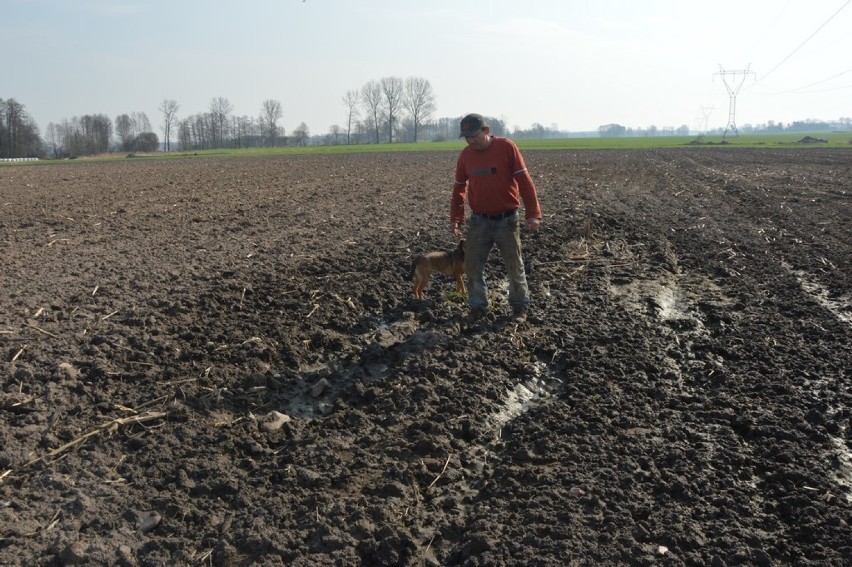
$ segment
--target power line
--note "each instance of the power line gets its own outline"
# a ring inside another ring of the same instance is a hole
[[[750,88],[752,88],[776,70],[788,60],[806,44],[830,22],[845,8],[852,2],[852,0],[847,0],[844,4],[809,36],[780,62],[769,71],[761,76],[761,78],[755,81]]]
[[[802,92],[806,89],[831,81],[852,71],[852,67],[842,72],[821,80],[802,86],[791,89],[783,90],[773,90],[771,94],[786,94]],[[836,87],[838,88],[828,90],[841,90],[848,87]],[[809,91],[812,92],[829,92],[827,91]]]

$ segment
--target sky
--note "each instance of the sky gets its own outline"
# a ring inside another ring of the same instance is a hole
[[[342,99],[347,92],[384,77],[420,77],[432,83],[437,117],[459,117],[472,111],[500,118],[511,128],[529,128],[535,123],[566,131],[588,131],[613,122],[631,128],[723,128],[728,124],[731,98],[725,83],[737,91],[734,121],[737,126],[809,120],[835,120],[852,115],[852,0],[716,0],[709,2],[671,0],[277,0],[0,0],[0,35],[3,39],[0,98],[18,100],[44,133],[47,124],[89,114],[117,115],[144,112],[158,133],[162,123],[161,103],[168,98],[178,102],[178,118],[209,111],[213,98],[227,98],[235,116],[259,116],[264,99],[281,101],[283,126],[288,134],[304,121],[312,134],[326,134],[332,125],[345,126],[347,109]]]

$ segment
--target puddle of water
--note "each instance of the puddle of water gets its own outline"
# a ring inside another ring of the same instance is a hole
[[[661,320],[674,320],[693,319],[694,317],[689,314],[685,305],[683,295],[678,287],[661,286],[655,297],[655,302],[659,309],[658,315]]]
[[[339,393],[351,385],[357,372],[361,372],[365,383],[372,384],[386,378],[390,371],[389,365],[381,360],[369,362],[363,365],[354,365],[344,366],[331,355],[327,361],[299,366],[299,382],[293,386],[291,396],[280,410],[293,417],[311,419],[329,414]],[[390,348],[407,341],[411,341],[424,349],[433,344],[441,344],[447,340],[444,334],[420,331],[412,313],[405,313],[399,321],[380,321],[376,328],[359,336],[364,344],[374,343],[384,348]],[[276,374],[275,378],[280,378],[281,374]]]
[[[517,384],[507,392],[502,401],[502,407],[487,419],[498,438],[503,427],[515,419],[554,394],[562,385],[561,379],[555,377],[544,362],[538,361],[532,365],[534,377],[522,383]]]
[[[369,341],[375,341],[383,347],[387,348],[406,341],[409,337],[417,331],[418,326],[412,315],[400,321],[388,322],[382,321],[375,330],[362,335],[362,338]]]
[[[511,390],[509,390],[503,400],[504,407],[496,413],[491,416],[491,421],[495,429],[499,431],[506,424],[526,412],[539,394],[536,391],[536,386],[532,383],[529,388],[526,384],[518,384]]]
[[[609,289],[612,296],[622,302],[633,311],[647,314],[649,301],[654,305],[656,317],[663,321],[689,321],[700,330],[703,326],[700,316],[693,307],[700,301],[722,305],[733,303],[718,286],[703,276],[691,275],[679,275],[652,280],[637,280],[622,284],[611,284]]]
[[[317,363],[300,367],[300,382],[294,389],[289,399],[279,410],[292,417],[311,419],[328,414],[331,410],[340,385],[351,380],[352,370],[335,371],[332,364]],[[275,374],[274,377],[280,378],[280,374]]]

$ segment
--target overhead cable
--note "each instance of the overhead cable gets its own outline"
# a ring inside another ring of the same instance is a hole
[[[749,88],[752,88],[784,64],[797,52],[815,36],[845,8],[852,2],[852,0],[847,0],[843,5],[798,46],[782,60],[769,71],[761,76],[761,78],[752,83]]]

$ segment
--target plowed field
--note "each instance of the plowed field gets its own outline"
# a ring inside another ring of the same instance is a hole
[[[423,301],[414,300],[407,274],[414,255],[455,246],[447,219],[455,153],[433,152],[251,158],[204,158],[0,167],[0,564],[5,565],[696,565],[851,565],[852,557],[852,151],[792,147],[775,149],[696,148],[660,151],[526,152],[545,216],[539,237],[523,236],[533,307],[529,320],[518,325],[509,318],[502,263],[495,250],[487,269],[493,313],[474,324],[449,278],[434,277]]]

